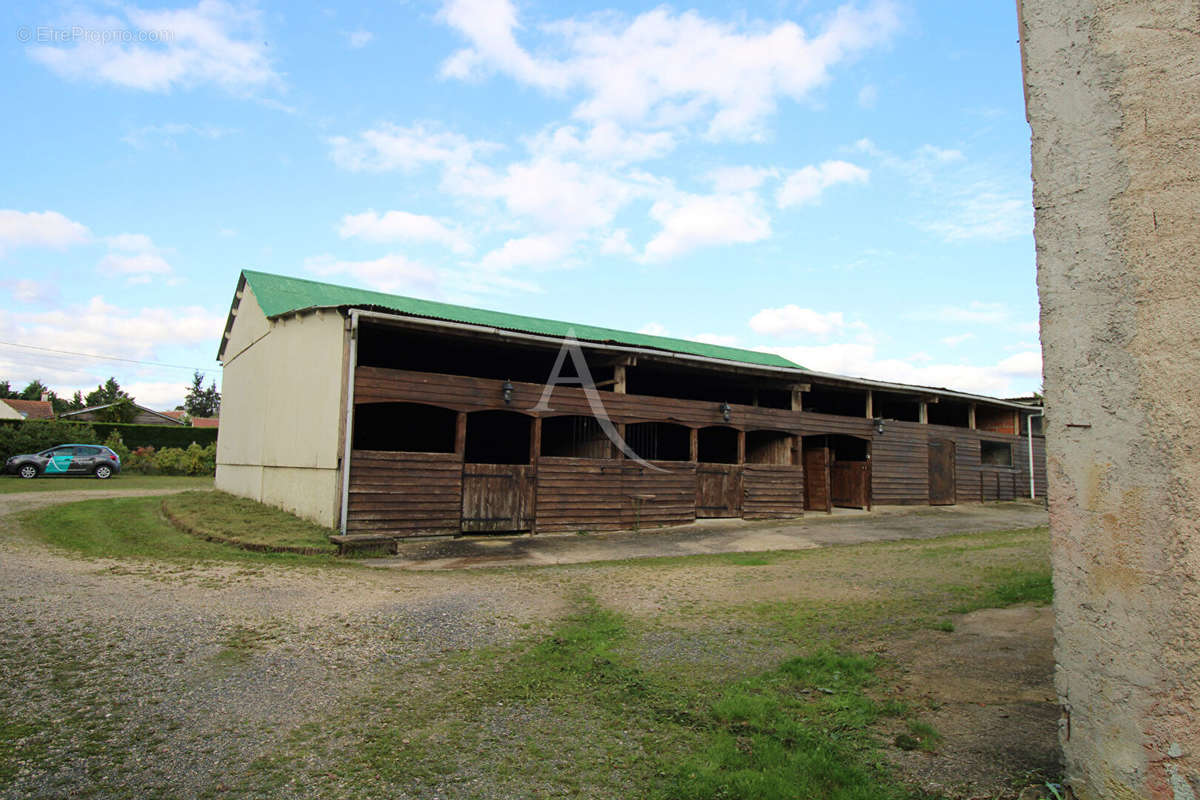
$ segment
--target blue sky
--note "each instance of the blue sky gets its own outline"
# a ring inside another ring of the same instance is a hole
[[[170,408],[180,401],[193,365],[219,376],[214,358],[238,272],[250,268],[522,313],[776,351],[812,369],[1002,395],[1025,393],[1041,386],[1028,156],[1014,6],[1010,3],[770,2],[731,10],[720,3],[652,6],[458,0],[370,5],[249,5],[203,0],[197,5],[7,3],[2,15],[5,125],[0,127],[0,375],[20,385],[37,376],[63,393],[93,386],[112,373],[148,406]],[[13,347],[14,343],[123,358],[113,362]]]

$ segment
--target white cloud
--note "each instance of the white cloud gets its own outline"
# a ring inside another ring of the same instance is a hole
[[[458,228],[433,217],[395,210],[380,215],[372,210],[360,214],[343,216],[338,234],[343,238],[359,238],[373,242],[382,243],[406,241],[411,242],[431,242],[443,245],[460,254],[469,254],[473,249],[467,236]]]
[[[17,247],[44,247],[62,250],[73,245],[83,244],[91,239],[91,233],[87,227],[55,211],[35,212],[24,212],[8,209],[0,209],[0,256],[5,250]]]
[[[758,348],[764,351],[773,352],[815,371],[914,385],[935,387],[999,397],[1010,396],[1035,388],[1040,380],[1040,357],[1035,353],[1017,354],[992,365],[929,363],[918,354],[907,359],[880,358],[874,345],[866,343],[834,343],[826,345]]]
[[[643,256],[644,260],[653,262],[671,259],[699,247],[760,241],[771,235],[770,220],[752,193],[734,195],[694,195],[686,194],[656,202],[651,208],[649,215],[661,225],[661,230],[646,246]]]
[[[462,168],[471,164],[479,153],[495,149],[495,144],[471,140],[459,134],[441,130],[432,125],[418,124],[408,127],[385,123],[363,132],[355,139],[340,136],[329,139],[332,160],[339,166],[350,171],[376,171],[409,170],[431,164]]]
[[[624,229],[619,229],[599,239],[599,249],[602,254],[631,256],[636,252],[635,249],[628,239],[628,230]]]
[[[924,222],[921,227],[948,242],[956,242],[976,239],[1001,241],[1031,234],[1033,226],[1033,212],[1031,198],[980,186],[974,186],[961,191],[957,202],[948,209],[945,218]]]
[[[945,337],[940,340],[948,346],[955,347],[971,339],[975,338],[975,334],[969,332],[961,334]]]
[[[374,39],[374,35],[371,31],[361,30],[350,31],[346,35],[348,45],[353,49],[360,49],[368,45]]]
[[[176,381],[136,381],[128,383],[122,383],[122,388],[132,396],[139,404],[157,411],[173,410],[175,406],[183,404],[189,385],[189,380],[178,380]]]
[[[510,164],[502,174],[489,180],[482,174],[477,176],[474,184],[455,185],[455,190],[468,196],[472,194],[500,198],[512,214],[531,219],[540,226],[557,231],[581,231],[609,225],[624,205],[645,192],[645,187],[605,170],[585,167],[577,163],[540,156],[529,161]]]
[[[658,336],[664,336],[668,335],[668,329],[660,323],[652,321],[641,327],[637,332],[642,334]]]
[[[531,235],[506,241],[503,246],[486,254],[481,261],[481,267],[490,270],[504,270],[519,266],[544,266],[559,263],[570,251],[572,243],[568,237],[548,235]]]
[[[935,310],[915,312],[909,316],[915,319],[949,322],[958,322],[980,324],[1000,324],[1009,320],[1009,310],[1004,303],[976,301],[971,301],[965,306],[944,306]]]
[[[211,84],[238,96],[283,85],[272,65],[257,9],[235,6],[222,0],[203,0],[191,8],[149,10],[130,6],[111,6],[123,16],[98,16],[79,12],[63,20],[62,28],[82,30],[86,35],[71,40],[70,46],[40,45],[28,49],[30,57],[64,78],[97,83],[106,83],[137,90],[162,92]],[[123,32],[127,36],[113,36],[113,32]]]
[[[129,283],[147,283],[155,277],[164,277],[172,274],[173,270],[161,251],[148,236],[141,234],[121,234],[105,238],[110,250],[99,263],[98,268],[102,273],[124,276]]]
[[[824,190],[839,184],[866,183],[869,179],[869,171],[846,161],[836,160],[823,162],[818,166],[809,165],[790,173],[776,194],[776,201],[780,208],[787,208],[792,206],[819,202]]]
[[[389,254],[376,259],[355,261],[337,259],[329,255],[311,257],[305,260],[305,268],[311,273],[324,277],[347,276],[376,289],[387,292],[410,294],[421,297],[439,297],[442,293],[442,286],[437,272],[430,267],[397,254]]]
[[[579,158],[616,164],[623,164],[660,158],[673,150],[676,144],[676,136],[669,132],[629,132],[614,122],[601,120],[592,125],[584,135],[575,125],[565,125],[544,131],[530,141],[529,148],[533,153],[560,158]]]
[[[749,327],[757,333],[777,337],[793,334],[815,335],[824,337],[843,332],[848,327],[842,312],[820,312],[790,304],[782,307],[764,309],[753,316],[749,321]]]
[[[56,283],[45,281],[38,281],[26,278],[0,281],[0,285],[7,289],[12,298],[23,305],[44,305],[58,298],[58,287]]]
[[[757,190],[767,179],[777,175],[777,170],[773,169],[747,166],[723,166],[710,171],[705,177],[712,183],[715,192],[719,194],[738,193]]]
[[[749,20],[740,25],[708,19],[693,11],[677,14],[663,6],[628,20],[615,14],[557,21],[538,28],[554,43],[558,56],[532,53],[516,39],[521,26],[510,0],[447,0],[439,17],[469,42],[443,64],[442,74],[455,79],[475,79],[497,71],[523,84],[560,95],[573,90],[584,95],[575,112],[577,118],[663,126],[704,118],[710,138],[756,138],[781,97],[799,100],[829,80],[830,69],[889,39],[900,26],[893,2],[878,0],[864,9],[846,4],[827,17],[814,35],[789,20],[773,24]]]

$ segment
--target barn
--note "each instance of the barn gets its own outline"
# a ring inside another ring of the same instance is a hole
[[[1024,403],[940,389],[857,379],[808,370],[773,354],[477,309],[246,270],[240,275],[218,355],[223,367],[222,436],[218,443],[216,487],[271,504],[361,539],[396,539],[407,536],[652,528],[710,518],[770,519],[882,504],[949,504],[1011,499],[1044,491],[1044,440],[1029,431],[1034,408]]]

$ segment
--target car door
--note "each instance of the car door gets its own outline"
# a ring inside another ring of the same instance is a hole
[[[59,447],[49,452],[48,461],[44,470],[44,474],[49,475],[67,475],[74,459],[74,447]]]
[[[94,468],[100,451],[98,447],[79,446],[73,447],[74,453],[72,461],[67,473],[80,475],[85,474],[90,474]]]

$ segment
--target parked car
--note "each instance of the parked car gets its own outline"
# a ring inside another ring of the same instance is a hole
[[[6,460],[4,473],[14,473],[23,478],[30,479],[43,475],[49,476],[90,475],[100,479],[107,479],[121,472],[121,463],[118,454],[109,448],[99,445],[65,444],[34,454],[15,455]]]

